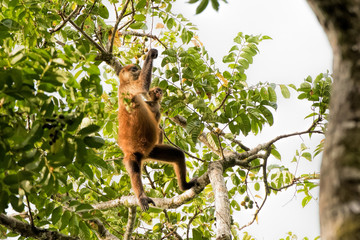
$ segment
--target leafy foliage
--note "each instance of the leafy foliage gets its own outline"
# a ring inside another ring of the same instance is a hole
[[[117,91],[118,83],[111,68],[102,62],[99,56],[103,50],[113,48],[111,53],[123,64],[138,63],[151,45],[162,48],[160,64],[154,70],[153,85],[161,87],[164,91],[162,110],[165,116],[162,123],[167,143],[175,144],[196,158],[188,158],[187,166],[192,176],[202,176],[207,170],[209,163],[223,158],[225,151],[243,153],[249,150],[239,139],[246,143],[246,136],[259,134],[266,125],[273,126],[279,91],[284,98],[290,98],[290,87],[301,94],[297,97],[312,102],[313,112],[306,117],[314,117],[314,122],[308,134],[319,127],[325,132],[326,124],[320,126],[320,121],[327,118],[331,83],[328,73],[319,75],[313,80],[309,76],[300,87],[262,83],[248,87],[246,71],[255,60],[262,42],[271,38],[267,36],[237,33],[233,45],[223,59],[228,69],[222,70],[217,68],[214,60],[196,35],[196,27],[181,15],[171,13],[172,1],[131,1],[132,7],[126,7],[129,1],[110,1],[111,5],[100,1],[13,1],[3,0],[0,6],[0,213],[31,211],[35,226],[53,229],[65,234],[87,239],[99,239],[98,232],[92,221],[96,218],[110,226],[111,233],[119,237],[124,234],[129,212],[128,208],[120,207],[102,211],[93,209],[94,204],[116,199],[131,194],[130,180],[121,161],[123,152],[116,146],[117,126]],[[299,186],[298,191],[305,194],[303,207],[312,199],[308,191],[317,186],[315,175],[294,176],[283,164],[266,166],[264,158],[254,157],[245,165],[226,169],[224,174],[228,185],[231,211],[261,211],[260,200],[266,200],[267,194],[273,194],[294,184]],[[161,210],[153,207],[147,212],[139,213],[134,227],[147,225],[133,234],[138,237],[150,239],[161,238],[168,234],[172,240],[174,232],[197,239],[213,239],[215,234],[214,195],[210,184],[194,200],[176,210]],[[145,171],[148,182],[146,188],[150,197],[172,197],[179,194],[174,173],[172,167],[150,162],[151,171]],[[295,155],[294,161],[304,158],[310,161],[322,151],[322,141],[313,155],[304,145]],[[126,31],[114,30],[114,5],[117,18],[123,16],[118,29],[127,29]],[[0,225],[0,237],[8,237],[17,235]],[[240,239],[236,232],[242,227],[234,220],[232,227],[233,239]],[[272,143],[270,154],[280,162],[281,155]],[[197,10],[201,12],[208,4],[208,0],[202,0]],[[178,115],[186,119],[186,127],[176,122]],[[218,1],[211,0],[213,7],[219,9]],[[209,145],[201,145],[200,140],[205,137]],[[158,22],[153,31],[154,17]],[[261,195],[265,182],[266,193]],[[265,166],[266,174],[259,170]],[[252,239],[248,234],[244,239]],[[253,196],[250,191],[258,193]]]

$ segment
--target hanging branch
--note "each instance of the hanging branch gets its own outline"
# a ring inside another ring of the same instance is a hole
[[[248,223],[239,228],[239,232],[240,231],[246,227],[247,227],[253,224],[257,218],[258,215],[261,210],[265,204],[266,201],[269,194],[270,193],[268,188],[267,187],[267,176],[266,172],[267,168],[266,169],[267,164],[267,160],[271,153],[271,144],[266,150],[266,154],[265,154],[263,159],[264,161],[262,168],[263,168],[263,175],[265,190],[265,195],[264,199],[262,203],[258,208],[255,213],[253,219]]]
[[[128,221],[126,226],[126,230],[124,234],[124,240],[130,240],[131,238],[131,237],[135,223],[136,215],[136,207],[134,206],[130,207],[129,206]]]

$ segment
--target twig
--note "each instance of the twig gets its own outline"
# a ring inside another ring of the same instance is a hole
[[[156,189],[156,187],[150,176],[149,171],[148,173],[147,168],[144,164],[143,168],[147,178],[148,178],[149,181],[152,188],[155,189]]]
[[[213,113],[214,113],[220,109],[221,109],[221,108],[225,103],[227,99],[231,93],[231,89],[229,89],[226,93],[226,95],[218,107],[214,110],[213,109]]]
[[[112,53],[113,49],[114,39],[115,41],[115,35],[117,31],[118,26],[123,17],[125,13],[127,8],[130,1],[131,0],[127,0],[124,5],[122,10],[119,16],[118,16],[112,32],[111,40],[110,40],[109,53]]]
[[[35,227],[33,217],[31,210],[30,203],[28,197],[28,196],[26,193],[25,195],[27,203],[28,211],[29,213],[30,223],[32,227]]]
[[[175,147],[183,151],[183,152],[189,156],[202,162],[206,162],[206,161],[197,157],[182,149],[170,140],[166,134],[164,130],[163,133],[168,142]]]
[[[107,53],[105,49],[94,40],[84,31],[74,22],[70,19],[69,18],[69,23],[75,27],[79,32],[81,32],[84,37],[88,39],[91,43],[95,45],[98,50],[100,50],[101,53],[105,54]]]
[[[89,16],[98,0],[94,0],[94,2],[90,9],[89,10],[86,16],[85,18],[84,16],[84,20],[81,25],[80,28],[83,29],[85,22],[86,18]]]
[[[168,47],[156,36],[151,34],[141,33],[134,31],[123,31],[121,32],[120,33],[120,34],[125,36],[126,35],[136,36],[141,37],[148,37],[153,39],[157,41],[166,49],[168,49]]]
[[[247,227],[254,223],[257,218],[258,215],[261,210],[265,204],[266,201],[269,193],[269,191],[267,187],[267,177],[266,170],[267,160],[271,153],[271,149],[269,148],[268,148],[264,157],[263,171],[263,175],[265,188],[265,195],[264,199],[262,203],[255,213],[253,219],[248,223],[239,228],[239,232],[240,231],[246,227]]]
[[[190,228],[192,221],[194,221],[196,217],[200,214],[200,211],[196,210],[196,211],[194,215],[189,221],[187,228],[187,232],[186,237],[187,240],[189,239],[189,234]]]
[[[67,18],[63,19],[62,23],[49,31],[51,34],[59,30],[64,26],[65,26],[68,21],[76,14],[80,11],[83,6],[81,5],[76,5],[78,6],[74,9],[75,10],[71,12]]]

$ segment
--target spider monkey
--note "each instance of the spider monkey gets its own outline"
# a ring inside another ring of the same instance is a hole
[[[180,149],[164,144],[158,144],[159,137],[158,122],[154,115],[140,95],[148,93],[150,88],[153,61],[158,55],[156,49],[151,49],[147,55],[141,71],[133,64],[123,67],[120,71],[119,75],[120,85],[118,91],[119,104],[118,117],[119,124],[118,127],[118,144],[124,154],[124,158],[123,162],[130,177],[132,187],[142,211],[148,210],[150,204],[155,205],[154,201],[145,194],[141,178],[141,173],[142,163],[146,160],[153,160],[160,161],[172,164],[176,174],[179,187],[183,191],[192,188],[197,182],[197,178],[193,179],[189,182],[186,181],[186,172],[185,155]]]
[[[149,93],[150,101],[146,101],[146,103],[148,106],[151,112],[152,112],[159,127],[159,136],[158,143],[161,144],[163,143],[163,132],[159,125],[161,116],[160,108],[160,104],[163,94],[162,89],[158,87],[153,87],[155,88],[150,89]]]

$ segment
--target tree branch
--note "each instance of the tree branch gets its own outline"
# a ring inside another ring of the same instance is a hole
[[[263,174],[265,189],[265,195],[264,199],[262,203],[255,213],[253,218],[250,222],[239,228],[239,231],[243,229],[248,226],[249,226],[254,223],[257,218],[258,215],[261,210],[265,204],[266,201],[269,194],[269,190],[267,187],[267,176],[266,172],[267,160],[271,153],[271,144],[266,151],[266,153],[264,156],[264,162],[262,167],[263,169]]]
[[[141,37],[148,37],[153,39],[157,41],[166,49],[168,49],[168,47],[156,36],[151,34],[141,33],[134,31],[123,31],[121,32],[120,33],[120,34],[125,36],[126,35],[136,36]]]
[[[69,16],[64,19],[61,24],[57,26],[53,29],[52,29],[49,31],[51,34],[55,32],[60,30],[61,28],[65,26],[68,21],[76,14],[78,14],[83,6],[81,5],[77,5],[75,9],[69,14]]]
[[[211,182],[215,198],[216,222],[217,231],[216,232],[216,239],[220,239],[229,240],[231,239],[231,224],[230,205],[228,193],[223,175],[224,170],[220,161],[210,163],[208,172],[210,181]]]
[[[108,240],[119,240],[119,238],[109,232],[104,225],[99,219],[90,220],[90,222],[92,222],[97,225],[98,228],[97,231],[99,234],[101,238]]]
[[[112,53],[113,49],[113,45],[114,43],[115,37],[117,30],[119,24],[123,17],[125,13],[127,8],[130,1],[131,0],[127,0],[125,3],[119,16],[117,17],[116,22],[114,26],[114,28],[112,32],[111,41],[110,39],[109,53]]]
[[[130,240],[131,238],[131,237],[135,223],[136,215],[136,207],[134,206],[130,207],[129,208],[128,221],[127,223],[126,230],[124,234],[124,240]]]
[[[70,19],[67,21],[77,30],[95,46],[102,54],[106,54],[107,53],[105,49],[93,39],[82,29],[74,22]]]
[[[24,237],[31,237],[36,239],[49,240],[76,240],[80,239],[77,237],[73,237],[64,235],[58,232],[40,228],[33,226],[32,226],[28,223],[23,222],[15,218],[11,217],[8,216],[4,214],[0,214],[0,224],[17,233]]]

